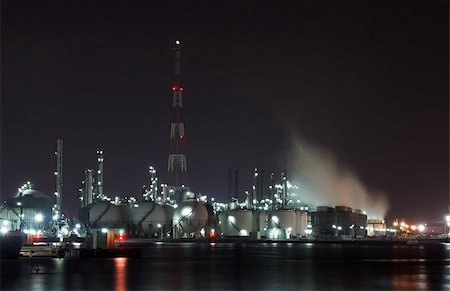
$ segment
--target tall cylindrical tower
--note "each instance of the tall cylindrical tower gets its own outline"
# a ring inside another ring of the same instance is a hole
[[[52,212],[53,220],[58,220],[61,216],[62,191],[63,184],[62,181],[62,169],[63,163],[62,165],[63,151],[63,140],[61,139],[57,139],[57,143],[55,155],[56,155],[56,169],[55,173],[56,179],[56,188],[55,193],[56,201],[54,206],[53,207]]]
[[[103,189],[103,165],[104,159],[103,154],[103,150],[97,150],[97,164],[98,166],[97,173],[96,190],[97,188],[96,198],[99,199],[103,200],[104,196]]]
[[[83,200],[84,202],[84,206],[86,206],[93,203],[93,179],[92,170],[88,169],[85,172],[85,178],[84,185],[85,187],[83,192],[84,194]]]
[[[174,47],[174,83],[172,87],[173,96],[172,99],[172,118],[170,128],[170,146],[168,160],[168,187],[172,190],[168,192],[174,194],[172,198],[179,196],[178,194],[186,187],[187,179],[187,164],[184,146],[185,138],[185,129],[182,116],[183,102],[182,98],[183,92],[183,88],[181,80],[182,75],[181,70],[181,40],[175,40]]]

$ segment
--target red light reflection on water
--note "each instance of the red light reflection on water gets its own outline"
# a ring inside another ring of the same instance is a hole
[[[115,266],[115,290],[118,291],[123,291],[127,290],[127,275],[126,270],[127,262],[128,258],[114,258]]]

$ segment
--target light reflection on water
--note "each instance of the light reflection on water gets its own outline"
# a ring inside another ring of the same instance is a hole
[[[127,290],[127,274],[126,270],[127,262],[128,258],[114,258],[115,266],[115,290],[118,291],[123,291]]]
[[[359,290],[450,290],[450,244],[438,244],[419,246],[366,245],[310,244],[247,244],[222,243],[208,244],[185,244],[165,243],[161,245],[152,245],[143,250],[144,257],[139,259],[130,258],[98,259],[23,259],[2,261],[1,278],[1,290],[140,290],[215,290],[257,289],[262,290],[334,290],[338,289]],[[33,264],[40,266],[40,274],[30,274],[30,269]]]

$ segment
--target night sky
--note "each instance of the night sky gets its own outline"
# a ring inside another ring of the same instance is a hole
[[[78,190],[86,168],[95,168],[95,152],[99,147],[105,151],[105,193],[112,196],[139,195],[141,186],[148,182],[148,165],[156,166],[161,182],[166,180],[173,75],[173,40],[180,37],[183,42],[184,114],[190,190],[221,199],[228,199],[228,167],[240,170],[240,190],[250,189],[252,168],[256,166],[279,172],[283,167],[285,153],[291,150],[292,134],[300,136],[331,151],[355,171],[366,185],[386,192],[390,202],[389,216],[417,220],[440,220],[447,209],[449,193],[449,58],[448,1],[218,1],[15,1],[3,0],[1,6],[1,195],[3,199],[16,193],[18,187],[30,179],[42,193],[54,193],[55,147],[57,138],[64,138],[64,171],[63,210],[71,216],[78,215]]]

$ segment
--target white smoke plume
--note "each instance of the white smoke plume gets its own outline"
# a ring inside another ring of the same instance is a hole
[[[312,206],[347,206],[365,211],[369,218],[376,218],[383,219],[389,207],[387,198],[385,193],[368,188],[358,177],[356,173],[348,167],[341,163],[332,152],[302,139],[296,138],[293,143],[294,147],[289,159],[289,165],[292,170],[289,174],[289,178],[298,184],[300,188],[300,199]]]

